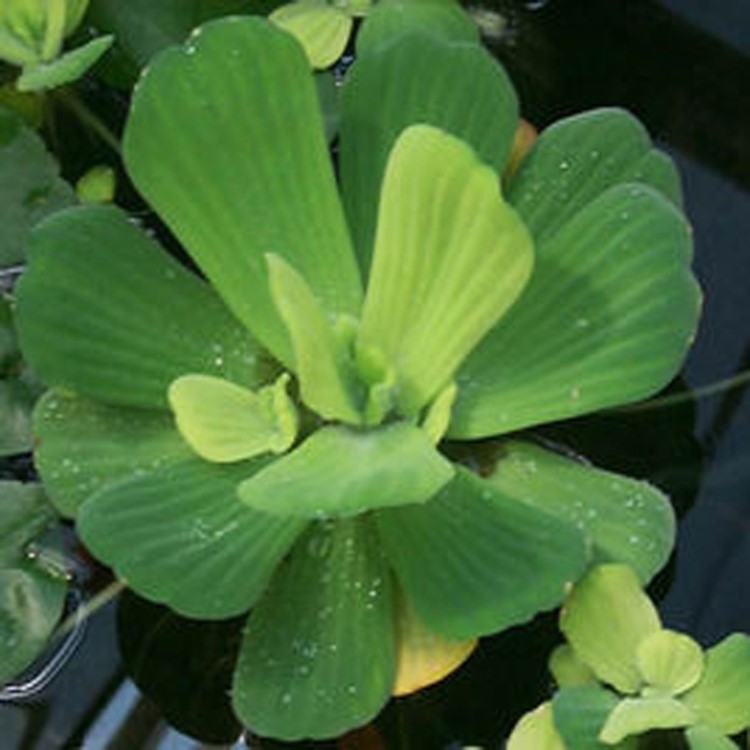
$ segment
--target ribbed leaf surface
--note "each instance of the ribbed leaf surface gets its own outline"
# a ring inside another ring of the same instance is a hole
[[[614,744],[629,736],[636,736],[652,730],[679,728],[690,726],[695,722],[695,714],[682,702],[667,695],[642,698],[628,698],[621,700],[609,715],[600,734],[601,739],[608,745]]]
[[[43,479],[46,492],[58,511],[67,516],[74,517],[79,506],[103,486],[131,473],[143,473],[163,465],[178,463],[191,457],[191,451],[177,431],[171,415],[166,412],[107,406],[72,395],[50,390],[41,398],[34,412],[34,432],[37,438],[35,464]]]
[[[701,724],[698,724],[687,729],[685,735],[690,750],[737,750],[737,745],[728,738],[718,731],[709,726]]]
[[[503,445],[503,452],[490,479],[502,492],[579,527],[592,541],[594,562],[623,562],[631,566],[638,574],[644,585],[663,567],[673,547],[675,534],[675,521],[673,509],[667,497],[654,487],[646,483],[597,469],[528,443],[510,442]]]
[[[24,354],[45,384],[75,391],[107,403],[144,407],[167,407],[167,388],[176,377],[189,373],[211,374],[249,385],[257,384],[262,372],[255,343],[218,298],[198,277],[186,270],[128,220],[125,214],[112,207],[95,206],[73,209],[53,216],[34,234],[31,264],[18,285],[17,323]]]
[[[591,110],[559,121],[542,132],[509,185],[509,199],[522,216],[537,242],[553,235],[577,213],[609,188],[622,183],[639,182],[649,184],[661,191],[678,206],[681,201],[679,175],[669,157],[653,149],[648,134],[640,122],[626,111],[613,108]]]
[[[448,384],[457,368],[469,352],[520,295],[530,275],[533,261],[532,241],[515,211],[503,202],[496,173],[481,162],[466,144],[436,127],[413,125],[400,135],[391,152],[383,181],[373,261],[363,309],[359,340],[364,346],[379,349],[396,371],[399,406],[404,414],[414,414]]]
[[[287,564],[279,570],[268,592],[250,615],[235,676],[232,694],[234,707],[241,719],[256,733],[288,740],[336,736],[371,719],[389,698],[394,678],[394,625],[389,571],[381,555],[376,533],[366,520],[358,519],[330,524],[315,524],[295,547]]]
[[[256,471],[260,464],[247,462],[231,466],[218,466],[196,458],[180,464],[165,465],[147,472],[133,472],[119,481],[106,485],[78,511],[78,528],[84,541],[96,557],[109,565],[139,593],[186,616],[209,619],[231,617],[249,609],[264,590],[274,570],[303,528],[303,522],[261,514],[250,509],[238,500],[235,489],[241,480]]]
[[[269,296],[264,254],[278,253],[302,274],[327,311],[357,313],[361,296],[360,281],[336,188],[311,71],[302,49],[289,34],[258,18],[235,17],[208,24],[181,49],[168,50],[152,64],[136,89],[124,141],[125,160],[136,186],[163,217],[239,319],[284,363],[292,361],[288,338]]]
[[[536,245],[534,272],[523,296],[466,360],[458,375],[459,391],[449,435],[459,438],[474,438],[515,430],[531,425],[565,418],[647,397],[663,386],[675,375],[695,334],[701,294],[689,266],[691,247],[690,230],[680,212],[649,187],[632,184],[612,187],[547,239]]]
[[[562,600],[566,585],[578,578],[587,562],[584,540],[575,528],[503,494],[489,483],[459,467],[455,479],[426,505],[383,510],[376,515],[387,554],[414,609],[427,627],[450,637],[465,638],[496,632],[528,620],[540,611],[552,608]]]
[[[379,194],[388,155],[396,139],[405,128],[416,123],[431,124],[457,136],[473,147],[481,160],[499,172],[510,149],[518,120],[517,103],[514,91],[504,71],[479,45],[451,42],[421,34],[400,36],[394,43],[362,57],[352,66],[344,88],[340,137],[340,167],[343,198],[362,268],[369,267],[375,234]]]
[[[663,692],[678,695],[693,687],[699,680],[704,671],[704,656],[701,648],[695,640],[685,634],[663,629],[650,635],[640,643],[636,654],[638,668],[648,685]]]

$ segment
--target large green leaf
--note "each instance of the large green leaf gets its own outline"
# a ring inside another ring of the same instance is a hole
[[[512,441],[504,444],[495,468],[488,479],[506,494],[579,527],[592,541],[594,562],[625,562],[636,571],[644,585],[663,567],[672,549],[675,536],[674,512],[668,498],[649,484],[598,469],[531,444]]]
[[[618,703],[618,696],[598,685],[581,685],[562,688],[553,698],[552,705],[555,726],[563,739],[566,747],[572,750],[604,750],[609,747],[599,740],[599,734],[608,716]]]
[[[436,451],[423,431],[411,424],[400,422],[366,432],[338,426],[326,426],[316,431],[297,449],[272,463],[242,483],[238,490],[240,499],[251,508],[283,517],[312,518],[347,516],[382,507],[426,502],[452,478],[452,465]]]
[[[219,466],[196,458],[179,464],[166,465],[141,473],[135,472],[117,482],[107,484],[79,509],[78,528],[85,543],[97,557],[109,565],[138,592],[187,616],[208,619],[221,619],[246,611],[262,593],[276,567],[303,528],[299,520],[261,514],[242,504],[237,497],[236,488],[240,481],[258,469],[260,462],[245,462],[230,466]]]
[[[400,37],[393,43],[364,56],[352,66],[344,86],[340,140],[340,168],[343,198],[362,268],[369,267],[375,235],[379,194],[388,156],[398,136],[409,125],[420,123],[439,127],[467,142],[475,151],[481,160],[499,172],[510,149],[518,119],[516,95],[504,71],[480,45],[450,42],[436,37],[416,33]]]
[[[684,702],[692,708],[700,718],[701,722],[725,734],[733,734],[750,728],[750,635],[737,633],[729,636],[706,652],[706,664],[704,674],[699,684],[684,696]]]
[[[39,401],[34,414],[34,432],[36,436],[35,462],[44,482],[45,489],[58,511],[67,516],[74,516],[81,504],[106,484],[126,476],[142,474],[164,465],[179,463],[192,458],[192,452],[177,431],[171,415],[166,412],[107,406],[72,395],[51,390]]]
[[[383,180],[373,261],[364,304],[358,342],[367,348],[379,349],[396,371],[399,407],[404,414],[415,414],[449,383],[462,360],[519,296],[530,275],[533,259],[531,238],[515,212],[503,202],[496,173],[480,162],[470,146],[441,130],[427,125],[414,125],[402,132],[391,151]]]
[[[206,285],[169,256],[115,207],[92,206],[73,209],[52,217],[35,233],[31,263],[18,286],[17,326],[25,356],[47,385],[75,390],[84,395],[114,404],[167,408],[167,388],[175,378],[188,373],[212,374],[252,386],[265,374],[254,342]]]
[[[650,599],[642,590],[635,572],[626,565],[611,563],[595,567],[580,581],[576,584],[566,600],[560,615],[560,627],[579,659],[590,667],[601,681],[610,684],[622,693],[634,693],[642,687],[643,679],[637,667],[637,650],[642,640],[662,628],[658,614]]]
[[[302,50],[291,36],[260,18],[232,18],[208,24],[182,48],[167,52],[151,65],[136,89],[124,141],[125,162],[137,187],[163,217],[239,319],[284,363],[292,363],[288,336],[270,298],[264,255],[272,252],[285,258],[304,277],[328,313],[359,313],[361,287],[330,160],[313,77]]]
[[[333,737],[370,720],[388,699],[393,683],[395,666],[394,625],[390,574],[381,553],[376,533],[367,519],[315,524],[297,544],[287,564],[280,569],[267,594],[251,613],[234,679],[233,704],[240,718],[256,733],[286,739]]]
[[[585,543],[577,529],[545,513],[507,496],[491,484],[460,467],[454,479],[435,498],[425,505],[389,509],[377,512],[377,518],[386,551],[406,594],[418,615],[429,628],[450,637],[469,638],[499,631],[527,620],[540,611],[553,608],[563,599],[566,586],[577,579],[587,563]]]
[[[74,203],[74,191],[58,176],[58,167],[54,159],[47,151],[38,135],[23,125],[21,119],[14,113],[0,107],[0,227],[0,267],[22,262],[26,255],[29,232],[32,226],[45,216]]]
[[[46,500],[39,486],[3,481],[0,485],[0,685],[12,678],[26,667],[44,648],[63,611],[67,587],[64,572],[54,570],[37,558],[33,559],[28,554],[28,545],[54,522],[56,515]]]
[[[458,373],[459,393],[449,434],[458,438],[473,438],[515,430],[534,424],[562,419],[646,397],[665,385],[676,373],[693,338],[699,313],[700,291],[689,267],[691,251],[691,232],[682,215],[663,197],[647,186],[631,184],[611,188],[536,247],[534,274],[520,300],[471,354]]]
[[[647,132],[637,119],[624,110],[605,108],[582,113],[559,121],[542,132],[511,182],[509,189],[509,200],[517,208],[538,243],[551,237],[577,213],[609,188],[617,184],[637,182],[649,184],[662,192],[678,206],[681,202],[679,175],[669,157],[653,149]]]
[[[457,2],[442,0],[381,0],[370,10],[357,38],[356,48],[358,57],[364,56],[393,41],[401,35],[417,32],[426,32],[433,36],[438,36],[450,41],[458,41],[479,44],[479,29],[471,18]]]

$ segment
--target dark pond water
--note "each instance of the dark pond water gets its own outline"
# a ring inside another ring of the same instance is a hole
[[[502,38],[489,41],[519,87],[525,117],[540,127],[561,116],[596,106],[618,104],[633,110],[680,166],[696,242],[696,269],[706,295],[702,327],[682,377],[672,388],[676,403],[642,411],[623,411],[548,427],[539,436],[562,442],[604,467],[647,478],[671,493],[680,516],[679,544],[670,564],[653,587],[666,623],[711,644],[732,630],[750,632],[750,393],[742,374],[750,368],[750,5],[744,0],[552,0],[545,2],[498,2],[483,5],[502,12],[509,21]],[[238,624],[197,625],[127,594],[89,618],[81,647],[43,694],[17,705],[0,704],[0,749],[5,750],[50,750],[83,747],[89,750],[180,750],[205,746],[275,748],[281,744],[240,737],[225,700]],[[554,617],[546,615],[529,626],[486,641],[461,670],[437,686],[391,704],[373,726],[324,747],[412,750],[435,750],[473,746],[498,749],[520,714],[544,699],[549,688],[545,657],[557,639]],[[704,388],[739,375],[732,388]],[[106,579],[88,578],[92,591],[106,585]],[[147,699],[127,676],[125,668],[150,695]]]

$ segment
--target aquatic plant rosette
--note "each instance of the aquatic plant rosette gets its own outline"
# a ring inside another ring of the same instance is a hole
[[[467,656],[477,637],[499,631],[556,606],[593,561],[614,559],[632,564],[644,582],[665,562],[674,534],[671,506],[658,490],[515,439],[505,444],[495,470],[483,477],[450,457],[461,444],[647,397],[678,371],[697,324],[699,291],[690,270],[691,234],[679,207],[679,183],[670,160],[653,149],[643,127],[624,111],[603,109],[566,120],[544,131],[507,186],[499,183],[518,124],[517,98],[503,70],[478,44],[435,33],[406,33],[363,49],[343,84],[337,179],[329,155],[309,63],[295,39],[262,19],[232,18],[208,24],[183,47],[158,56],[135,90],[124,141],[125,162],[134,183],[187,251],[203,277],[178,263],[118,208],[80,206],[54,215],[38,228],[18,294],[18,327],[25,356],[51,389],[36,409],[37,463],[49,496],[63,514],[73,517],[88,548],[140,594],[193,618],[220,619],[249,612],[231,693],[235,711],[255,732],[285,738],[334,736],[373,718],[392,694],[414,689],[415,671],[437,655],[449,670]]]
[[[560,627],[568,641],[553,652],[549,664],[559,688],[552,699],[523,717],[509,739],[508,750],[561,750],[583,748],[638,748],[641,735],[660,730],[684,730],[686,746],[692,750],[737,750],[730,737],[750,728],[750,635],[733,633],[705,651],[687,634],[663,628],[657,610],[641,588],[637,575],[626,565],[611,563],[594,567],[571,590],[561,610]]]

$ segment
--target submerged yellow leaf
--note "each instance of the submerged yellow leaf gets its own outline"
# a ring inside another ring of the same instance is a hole
[[[398,622],[397,669],[393,695],[402,696],[416,691],[440,681],[457,669],[465,662],[477,646],[477,639],[465,640],[450,640],[429,630],[419,619],[402,595],[400,599]]]

